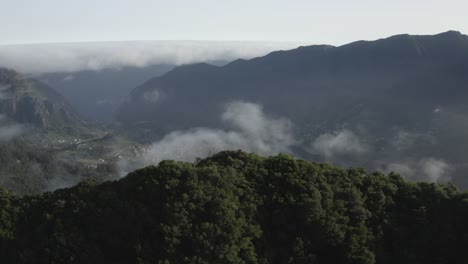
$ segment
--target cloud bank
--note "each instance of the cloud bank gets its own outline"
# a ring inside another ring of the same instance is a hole
[[[239,58],[246,59],[264,55],[275,50],[296,48],[302,43],[274,42],[227,42],[205,41],[127,41],[121,42],[70,43],[54,44],[8,45],[0,46],[0,66],[11,68],[24,73],[71,72],[82,70],[97,70],[130,66],[141,67],[154,64],[167,64],[178,65],[194,63],[225,60],[229,61]]]

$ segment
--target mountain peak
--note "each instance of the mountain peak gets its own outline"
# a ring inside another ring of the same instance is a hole
[[[36,80],[27,78],[16,71],[4,68],[0,68],[0,113],[15,122],[31,124],[43,128],[48,128],[67,127],[71,124],[78,124],[82,122],[78,116],[71,108],[62,96],[46,85]]]
[[[391,36],[387,38],[385,38],[382,40],[389,39],[430,39],[447,38],[445,39],[454,38],[462,38],[467,36],[463,34],[460,31],[450,30],[449,31],[443,32],[437,34],[431,35],[423,35],[403,34],[399,34]]]
[[[443,32],[439,34],[435,35],[438,36],[463,36],[463,35],[460,31],[450,30],[449,31]]]

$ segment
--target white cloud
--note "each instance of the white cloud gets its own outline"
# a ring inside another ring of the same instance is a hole
[[[445,161],[433,158],[426,158],[419,161],[419,165],[421,169],[423,174],[426,176],[427,180],[431,182],[435,182],[447,180],[448,174],[450,168],[449,166]]]
[[[430,133],[410,132],[403,130],[398,130],[391,142],[392,146],[398,151],[404,151],[416,147],[416,148],[421,144],[429,145],[433,145],[437,143],[437,139],[432,135]]]
[[[19,135],[24,131],[23,126],[16,124],[5,124],[6,119],[6,115],[0,114],[0,142],[3,141],[7,141]]]
[[[398,150],[403,150],[412,147],[417,138],[418,137],[414,134],[406,131],[400,130],[400,132],[399,130],[394,138],[393,142],[392,142],[394,147]]]
[[[0,123],[0,141],[6,141],[10,140],[15,137],[19,135],[23,132],[23,127],[20,125],[1,125]]]
[[[340,131],[332,133],[326,133],[321,135],[314,140],[311,147],[310,152],[314,152],[323,155],[327,158],[332,158],[336,156],[342,155],[346,155],[361,154],[367,152],[368,148],[366,144],[354,133],[349,130],[345,129]]]
[[[163,99],[163,95],[159,90],[155,89],[144,93],[143,96],[144,100],[150,103],[156,103]]]
[[[387,173],[394,172],[399,174],[406,178],[411,178],[415,174],[414,170],[411,166],[410,164],[402,163],[391,163],[386,166],[386,169],[382,170],[385,171]]]
[[[440,182],[445,182],[450,180],[450,176],[451,166],[447,162],[443,160],[430,157],[426,157],[415,161],[410,161],[398,163],[391,163],[383,170],[388,173],[393,171],[393,172],[397,173],[410,180],[417,181]]]
[[[196,128],[185,131],[175,131],[166,135],[160,140],[151,145],[150,149],[142,156],[140,164],[135,165],[138,166],[156,164],[163,160],[168,159],[183,161],[193,161],[198,157],[203,158],[211,155],[223,150],[234,150],[241,149],[245,151],[257,153],[263,155],[270,155],[282,152],[290,152],[290,149],[296,142],[294,138],[292,125],[288,120],[272,118],[265,115],[261,106],[252,103],[240,102],[235,102],[227,105],[221,117],[232,129],[228,130],[215,129],[211,128]],[[128,171],[134,168],[124,168],[124,170]]]
[[[8,98],[9,96],[7,92],[8,88],[9,90],[11,86],[9,85],[1,85],[0,83],[0,100],[3,100]]]
[[[76,78],[72,75],[68,75],[62,79],[64,80],[62,81],[71,81],[75,79]]]

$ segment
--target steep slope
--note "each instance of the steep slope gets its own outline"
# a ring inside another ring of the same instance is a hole
[[[0,113],[10,120],[14,122],[25,124],[30,124],[36,127],[51,130],[60,130],[64,129],[71,132],[84,124],[79,117],[60,94],[46,85],[33,79],[28,79],[16,72],[12,70],[0,68]]]
[[[85,178],[106,179],[117,177],[118,173],[109,159],[113,154],[115,143],[109,134],[81,120],[61,95],[51,88],[41,82],[26,78],[22,75],[12,70],[0,69],[0,184],[20,195],[24,195],[41,192],[71,185]]]

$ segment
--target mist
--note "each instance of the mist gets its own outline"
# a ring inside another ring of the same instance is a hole
[[[271,117],[264,112],[261,105],[248,102],[236,101],[226,105],[224,110],[219,117],[229,129],[207,128],[203,127],[190,129],[183,131],[175,131],[166,135],[160,140],[153,143],[146,152],[142,154],[137,162],[130,166],[130,162],[122,161],[120,165],[126,172],[139,167],[157,164],[161,161],[169,159],[180,161],[192,162],[199,158],[203,158],[224,150],[236,150],[241,149],[245,151],[252,152],[262,155],[270,155],[277,154],[281,152],[288,153],[292,153],[291,148],[296,142],[294,135],[292,123],[288,119]]]
[[[5,141],[10,140],[17,136],[21,134],[23,130],[22,126],[18,125],[4,125],[0,124],[0,141]]]
[[[247,59],[263,55],[276,50],[296,48],[301,43],[279,42],[248,42],[186,41],[124,41],[122,42],[100,42],[78,43],[39,44],[21,45],[8,45],[0,46],[0,66],[14,69],[21,72],[35,74],[53,72],[72,72],[84,70],[99,70],[111,68],[117,69],[125,66],[142,67],[149,65],[162,64],[181,65],[202,62],[230,61],[240,58]]]
[[[417,160],[410,160],[405,162],[399,163],[390,163],[384,171],[388,173],[393,172],[397,173],[401,175],[408,180],[417,181],[440,182],[446,182],[451,180],[451,176],[450,173],[452,169],[450,165],[444,160],[431,157],[427,157]]]
[[[0,100],[4,100],[9,98],[8,90],[10,89],[10,85],[4,85],[0,84]]]
[[[401,155],[407,150],[416,147],[419,143],[433,140],[430,136],[423,134],[397,130],[394,136],[389,138],[388,146],[383,153],[379,151],[374,142],[370,141],[364,136],[349,129],[343,129],[321,134],[308,143],[296,137],[294,124],[288,119],[283,117],[272,117],[266,113],[261,105],[249,102],[237,101],[225,105],[224,111],[219,115],[225,129],[204,127],[173,131],[165,135],[159,140],[154,142],[132,160],[120,160],[119,165],[122,176],[131,171],[146,166],[155,165],[164,160],[171,160],[193,162],[198,158],[204,158],[224,150],[242,150],[262,155],[275,155],[279,153],[287,153],[304,158],[317,158],[317,154],[326,161],[346,166],[364,167],[369,170],[377,169],[387,173],[394,172],[411,181],[446,182],[451,180],[452,165],[445,160],[429,156],[407,158]],[[296,151],[304,146],[308,154],[301,154]]]
[[[309,151],[313,153],[318,153],[324,156],[328,159],[331,159],[337,156],[346,155],[357,155],[362,154],[368,151],[368,147],[365,142],[354,133],[351,130],[345,129],[344,130],[332,132],[333,133],[325,133],[317,137],[312,143]]]
[[[16,124],[7,123],[7,120],[5,116],[6,115],[0,114],[0,142],[7,141],[8,141],[18,136],[23,133],[24,129],[22,125]]]

